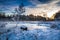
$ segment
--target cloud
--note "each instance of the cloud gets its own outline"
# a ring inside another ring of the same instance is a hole
[[[50,17],[54,14],[60,10],[60,7],[56,5],[58,5],[57,2],[58,4],[59,0],[52,0],[51,2],[47,3],[40,3],[39,1],[35,0],[35,3],[33,0],[32,3],[36,4],[36,7],[32,8],[26,8],[26,13],[24,13],[25,15],[29,14],[27,15],[31,14],[35,15],[39,15],[43,16],[45,14],[49,17]]]
[[[40,1],[42,3],[47,3],[53,1],[51,0],[37,0]]]
[[[60,6],[60,0],[23,0],[23,2],[26,8],[26,13],[24,14],[33,14],[34,12],[34,15],[40,15],[41,13],[44,14],[42,13],[47,13],[52,14],[58,11],[59,10],[60,10],[59,4]],[[9,11],[9,14],[12,10],[13,12],[13,9],[19,5],[19,3],[20,5],[22,0],[0,0],[0,10],[5,11],[7,14]],[[53,13],[51,13],[51,12],[52,12]]]
[[[60,1],[56,3],[58,7],[59,6],[60,6]]]

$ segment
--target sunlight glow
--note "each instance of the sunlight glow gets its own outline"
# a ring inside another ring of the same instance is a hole
[[[53,15],[54,14],[59,11],[57,10],[57,8],[56,10],[50,10],[52,11],[48,12],[47,17],[51,18]]]

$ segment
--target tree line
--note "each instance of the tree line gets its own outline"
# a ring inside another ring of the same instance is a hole
[[[16,20],[17,22],[17,19],[19,20],[18,21],[52,21],[53,20],[48,18],[48,20],[45,19],[47,18],[40,16],[35,16],[31,14],[29,15],[18,15],[20,16],[16,15],[15,17],[15,15],[9,16],[3,15],[5,14],[0,14],[0,20],[4,20],[2,19],[9,20],[13,21]],[[15,19],[13,20],[12,19],[13,17]],[[18,19],[18,16],[20,18]]]

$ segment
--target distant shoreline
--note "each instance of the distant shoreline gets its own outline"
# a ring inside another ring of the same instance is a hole
[[[57,22],[55,21],[38,21],[41,22]],[[4,20],[0,20],[0,22],[3,21],[4,23]],[[17,21],[11,21],[14,22],[19,22]],[[7,21],[6,19],[5,22]],[[60,21],[56,21],[59,22],[60,22]],[[22,22],[21,20],[20,22]],[[9,21],[9,20],[8,19],[8,21]],[[27,22],[28,22],[28,21],[27,20]],[[34,21],[33,20],[33,22],[34,22]],[[36,21],[35,20],[35,22],[36,22]]]

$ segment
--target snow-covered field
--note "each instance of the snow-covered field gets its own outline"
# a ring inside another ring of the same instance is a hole
[[[60,22],[56,22],[58,21],[54,22],[53,21],[51,22],[46,22],[32,21],[19,21],[21,22],[17,21],[19,22],[0,22],[0,40],[60,40]],[[21,27],[22,27],[22,28],[21,29]],[[25,28],[25,29],[24,30],[24,28]],[[26,28],[27,28],[27,29],[26,30]]]

